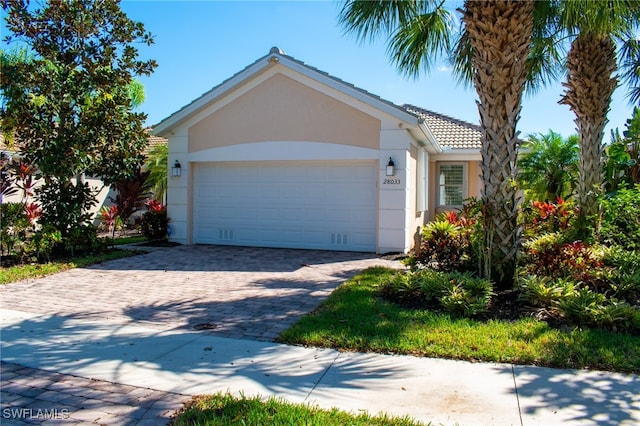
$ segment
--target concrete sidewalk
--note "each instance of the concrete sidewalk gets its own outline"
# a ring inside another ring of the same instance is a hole
[[[358,412],[365,410],[374,414],[382,411],[394,415],[408,415],[416,419],[436,424],[483,425],[640,425],[640,377],[636,375],[553,369],[505,364],[474,363],[414,357],[340,352],[329,349],[304,348],[266,342],[217,337],[203,332],[184,330],[165,330],[132,323],[127,324],[67,316],[29,313],[2,309],[2,361],[58,373],[165,392],[173,397],[227,391],[249,395],[278,396],[294,402],[303,402]],[[136,424],[136,418],[114,417],[107,424]]]

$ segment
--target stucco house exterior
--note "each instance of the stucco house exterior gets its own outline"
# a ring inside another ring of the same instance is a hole
[[[441,211],[460,207],[464,198],[480,194],[480,132],[477,126],[410,105],[398,106],[297,60],[275,47],[266,55],[154,126],[154,134],[168,139],[170,165],[180,164],[180,176],[169,176],[167,204],[171,225],[170,240],[185,244],[216,244],[377,252],[407,252],[414,246],[417,229]]]

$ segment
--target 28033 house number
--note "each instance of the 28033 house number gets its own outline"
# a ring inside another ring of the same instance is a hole
[[[401,180],[398,178],[394,178],[390,179],[384,179],[383,182],[384,185],[396,185],[401,183]]]

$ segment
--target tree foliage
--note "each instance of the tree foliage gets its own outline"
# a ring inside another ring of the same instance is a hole
[[[75,227],[82,227],[87,221],[86,209],[95,202],[95,196],[81,179],[71,180],[84,174],[101,177],[107,185],[126,178],[142,163],[147,136],[143,125],[146,115],[132,111],[137,100],[134,78],[141,75],[150,75],[156,66],[154,60],[140,60],[135,43],[140,42],[150,45],[154,40],[141,22],[134,22],[123,13],[117,0],[92,1],[76,0],[48,3],[35,6],[21,0],[2,0],[1,4],[6,13],[7,42],[16,42],[28,49],[28,60],[8,61],[4,64],[1,85],[3,101],[1,114],[3,131],[13,136],[17,147],[29,163],[37,165],[44,182],[40,194],[44,211],[43,220],[49,220],[67,237]]]
[[[633,116],[626,121],[626,129],[621,137],[618,129],[612,132],[612,142],[605,150],[607,159],[604,170],[605,176],[605,188],[607,192],[613,192],[625,185],[629,188],[635,184],[640,184],[640,108],[636,107],[633,112]]]
[[[523,143],[518,165],[520,170],[519,181],[528,198],[537,201],[549,201],[554,202],[559,198],[565,198],[571,195],[576,182],[577,174],[578,150],[578,139],[576,135],[572,135],[565,139],[557,133],[550,130],[547,134],[538,133],[529,135],[528,139]]]

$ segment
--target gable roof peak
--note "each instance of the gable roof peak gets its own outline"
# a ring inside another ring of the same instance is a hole
[[[274,46],[270,49],[269,54],[276,54],[285,55],[285,52],[278,47],[276,46]]]

